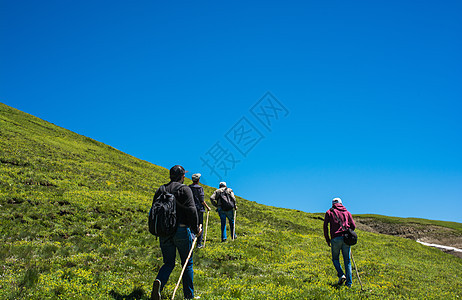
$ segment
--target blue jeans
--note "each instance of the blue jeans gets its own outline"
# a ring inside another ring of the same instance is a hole
[[[340,278],[344,275],[346,276],[346,280],[345,285],[349,287],[352,285],[352,271],[350,257],[350,246],[344,243],[343,237],[336,237],[331,240],[331,244],[332,260],[335,268],[337,272],[337,276]],[[340,250],[342,253],[346,273],[345,275],[343,271],[339,260]]]
[[[176,249],[180,255],[182,267],[184,264],[192,246],[191,230],[187,227],[181,227],[179,226],[175,234],[169,237],[160,237],[160,246],[163,257],[163,265],[160,269],[156,279],[161,280],[161,290],[163,289],[169,278],[169,277],[175,266]],[[192,255],[188,261],[186,268],[182,278],[184,298],[194,298],[193,273],[193,260]]]
[[[234,210],[225,211],[221,209],[221,207],[218,208],[218,212],[221,222],[221,237],[222,241],[226,240],[227,239],[226,228],[226,219],[229,219],[231,234],[234,233]],[[237,235],[233,236],[236,237],[236,236]]]

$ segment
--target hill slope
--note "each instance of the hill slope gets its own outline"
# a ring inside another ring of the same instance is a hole
[[[148,299],[153,279],[162,263],[158,241],[147,232],[147,214],[155,188],[169,180],[167,170],[123,153],[111,147],[69,131],[4,105],[0,103],[0,187],[1,225],[0,260],[2,264],[0,280],[0,299]],[[238,197],[237,233],[240,237],[234,242],[221,243],[219,236],[219,219],[214,211],[210,215],[206,249],[195,250],[195,288],[201,299],[351,299],[392,297],[397,298],[451,298],[462,297],[462,260],[407,239],[359,231],[360,243],[352,249],[365,290],[361,291],[356,276],[351,289],[337,287],[329,250],[322,235],[322,219],[321,215],[261,205]],[[181,270],[177,266],[165,290],[165,296],[170,297]],[[206,200],[215,189],[205,186]]]
[[[454,222],[438,221],[414,218],[401,218],[378,215],[355,215],[354,217],[359,228],[369,232],[380,233],[407,238],[417,241],[433,244],[462,249],[462,224]],[[462,252],[456,252],[453,250],[442,249],[446,252],[456,256],[462,259]]]

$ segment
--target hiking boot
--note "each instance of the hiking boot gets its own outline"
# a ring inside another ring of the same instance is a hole
[[[151,300],[161,300],[160,287],[161,289],[161,283],[159,279],[156,279],[153,284],[153,287],[151,295]]]
[[[199,249],[203,248],[203,247],[202,243],[201,245],[198,245],[197,248]]]
[[[343,275],[339,278],[338,285],[342,285],[346,280],[346,276],[344,275]]]

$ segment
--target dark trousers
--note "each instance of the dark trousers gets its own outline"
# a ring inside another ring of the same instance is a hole
[[[169,277],[175,266],[175,261],[176,251],[178,250],[181,260],[181,268],[185,263],[192,246],[192,241],[190,229],[187,227],[178,227],[176,233],[170,237],[160,237],[160,247],[162,252],[164,265],[160,269],[156,279],[161,280],[161,290],[163,289],[169,278]],[[182,277],[184,297],[188,299],[194,298],[193,275],[193,258],[192,255],[188,261],[186,269]]]

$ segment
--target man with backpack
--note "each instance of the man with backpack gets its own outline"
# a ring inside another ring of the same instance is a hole
[[[193,194],[195,204],[198,215],[198,219],[199,225],[203,225],[203,218],[205,210],[205,207],[209,212],[211,209],[207,204],[204,199],[204,192],[203,187],[199,185],[199,182],[201,175],[200,173],[196,173],[191,176],[193,177],[192,178],[193,184],[189,185]],[[197,248],[202,248],[202,246],[203,234],[201,234],[196,238],[198,238],[197,243]]]
[[[212,203],[217,209],[221,222],[221,238],[223,243],[227,240],[226,227],[226,219],[228,219],[230,224],[230,229],[234,240],[236,237],[235,231],[234,214],[234,209],[237,210],[236,201],[235,196],[232,189],[227,187],[225,182],[220,182],[219,187],[213,194],[210,199]]]
[[[349,245],[344,242],[344,231],[349,228],[354,230],[356,227],[352,216],[343,205],[341,198],[334,198],[332,201],[332,207],[325,213],[324,224],[324,234],[327,244],[331,247],[332,259],[335,268],[339,279],[338,284],[341,285],[345,282],[346,287],[351,287],[352,283],[352,269],[350,259],[351,250]],[[346,274],[344,273],[340,264],[339,255],[340,257],[340,250],[342,253]],[[328,227],[330,224],[330,238],[329,235],[329,231]]]
[[[158,234],[163,258],[163,265],[160,269],[154,282],[151,295],[151,299],[161,299],[160,293],[167,282],[171,273],[175,266],[175,258],[177,249],[180,255],[182,265],[187,264],[182,278],[183,284],[184,299],[194,299],[193,272],[193,261],[192,256],[186,261],[193,245],[191,230],[195,235],[200,235],[202,230],[198,223],[197,213],[192,193],[190,188],[183,184],[186,171],[181,165],[175,165],[170,170],[170,182],[160,187],[157,190],[154,197],[154,203],[162,201],[162,199],[169,199],[176,203],[176,224],[172,234],[164,234],[161,232]],[[161,212],[159,218],[162,219]],[[162,222],[158,224],[161,226]]]

